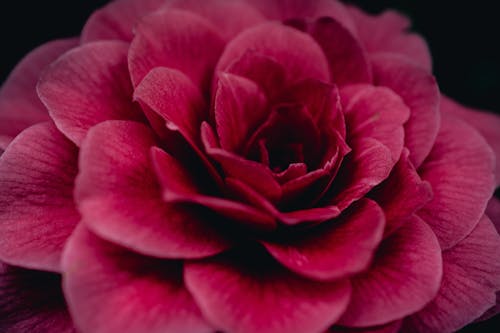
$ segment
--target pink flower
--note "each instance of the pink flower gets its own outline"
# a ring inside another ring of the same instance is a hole
[[[0,261],[0,329],[4,332],[163,333],[200,333],[220,331],[230,333],[419,332],[452,332],[477,319],[496,314],[496,293],[500,291],[500,238],[492,221],[500,225],[500,202],[491,196],[500,179],[500,168],[495,166],[495,156],[500,156],[500,117],[463,107],[441,94],[431,72],[431,61],[426,44],[419,36],[408,32],[409,20],[390,10],[376,17],[333,0],[304,1],[268,0],[117,0],[92,14],[78,39],[47,43],[27,56],[13,72],[0,91]]]

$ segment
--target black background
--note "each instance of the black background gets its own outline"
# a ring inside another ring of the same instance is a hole
[[[489,110],[500,114],[500,47],[500,32],[498,12],[496,8],[496,1],[488,0],[461,1],[427,0],[351,0],[350,3],[356,4],[369,11],[375,13],[387,8],[395,8],[411,17],[413,22],[413,29],[423,35],[428,42],[433,56],[435,74],[443,92],[467,105]],[[91,12],[107,2],[106,0],[49,0],[15,1],[3,0],[0,5],[0,82],[2,82],[19,59],[33,48],[49,40],[77,35]],[[462,332],[496,332],[500,323],[500,319],[496,318],[487,322],[473,325]]]

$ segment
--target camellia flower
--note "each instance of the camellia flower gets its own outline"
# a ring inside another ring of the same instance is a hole
[[[117,0],[92,14],[78,39],[56,41],[43,45],[27,56],[4,83],[0,95],[0,261],[0,328],[1,332],[164,333],[196,333],[453,332],[472,322],[493,316],[497,311],[496,294],[500,289],[500,238],[492,221],[500,224],[500,202],[491,196],[500,179],[494,156],[500,156],[500,119],[495,115],[468,109],[442,95],[431,73],[431,59],[425,42],[418,35],[408,32],[409,20],[391,10],[374,17],[337,1],[235,0]]]

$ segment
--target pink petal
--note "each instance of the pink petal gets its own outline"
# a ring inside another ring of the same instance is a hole
[[[255,83],[243,77],[227,73],[220,73],[218,79],[218,83],[215,95],[214,107],[216,125],[221,147],[226,150],[237,153],[242,149],[251,135],[266,118],[269,113],[266,97]]]
[[[367,14],[355,7],[349,7],[350,14],[355,23],[360,40],[366,48],[368,52],[373,54],[380,53],[393,53],[402,55],[410,59],[418,65],[430,72],[432,68],[432,61],[430,52],[424,39],[417,34],[407,32],[411,23],[407,18],[397,12],[390,10],[384,12],[376,16]]]
[[[133,333],[175,333],[182,332],[203,333],[211,331],[210,326],[205,322],[191,296],[184,286],[182,274],[182,266],[180,262],[155,259],[141,256],[105,242],[90,232],[81,225],[69,241],[64,254],[64,273],[63,287],[70,311],[77,327],[83,332],[102,333],[114,332]]]
[[[449,250],[443,252],[443,280],[438,294],[431,303],[418,313],[408,318],[405,323],[405,332],[421,332],[430,333],[453,332],[461,328],[478,317],[490,307],[496,304],[495,292],[500,290],[500,263],[498,259],[500,255],[500,238],[490,220],[485,215],[468,236]]]
[[[486,214],[490,219],[493,223],[498,232],[500,233],[500,200],[496,197],[492,197],[490,200],[486,209]]]
[[[383,212],[375,202],[363,198],[352,210],[339,218],[324,223],[312,229],[307,233],[300,233],[299,237],[275,242],[271,241],[263,243],[267,250],[282,264],[298,274],[317,280],[331,280],[348,276],[366,269],[370,264],[374,251],[382,238],[385,220]]]
[[[398,320],[388,324],[371,327],[361,328],[356,328],[336,326],[333,327],[325,333],[396,333],[400,332],[400,329],[402,325],[402,320]]]
[[[405,58],[393,55],[378,55],[372,58],[373,62],[374,78],[376,85],[388,87],[401,97],[406,104],[410,109],[411,113],[408,121],[405,125],[405,145],[410,151],[410,158],[414,165],[418,168],[429,153],[435,141],[439,128],[440,121],[439,104],[440,93],[434,77],[426,71]]]
[[[230,41],[226,47],[217,65],[217,69],[223,71],[229,69],[231,65],[249,51],[255,52],[263,56],[271,58],[284,67],[289,82],[297,81],[308,78],[329,82],[329,72],[328,63],[319,45],[308,35],[295,29],[274,22],[270,22],[247,29]]]
[[[184,166],[177,160],[169,154],[156,147],[152,149],[152,158],[157,176],[162,187],[163,199],[167,202],[183,202],[194,203],[208,208],[236,222],[255,229],[264,230],[272,230],[276,227],[276,223],[273,217],[252,207],[240,203],[231,199],[218,198],[218,197],[203,193],[203,186],[196,184],[196,180],[194,176],[188,172]]]
[[[53,332],[64,333],[75,333],[71,319],[67,311],[65,302],[61,288],[61,280],[60,275],[46,272],[28,270],[6,265],[0,262],[0,330],[4,333],[18,333],[22,332],[41,333]]]
[[[132,102],[132,88],[128,74],[127,63],[127,44],[116,41],[105,41],[91,43],[74,49],[61,57],[48,68],[41,78],[37,87],[40,98],[47,108],[57,127],[70,139],[78,145],[81,144],[88,130],[93,126],[103,121],[113,119],[122,119],[139,120],[143,119],[142,113]]]
[[[314,22],[310,29],[310,33],[322,48],[329,62],[331,80],[338,85],[343,85],[353,83],[363,83],[372,81],[372,75],[370,65],[364,50],[354,35],[350,33],[346,27],[331,17],[322,17]]]
[[[341,98],[343,102],[346,124],[349,130],[348,137],[358,136],[361,137],[371,137],[376,139],[390,149],[393,161],[399,160],[403,148],[404,140],[404,130],[403,125],[408,119],[410,115],[410,111],[401,98],[389,89],[384,87],[376,87],[365,85],[357,85],[355,86],[349,86],[341,90]]]
[[[101,40],[116,40],[131,41],[134,35],[133,28],[140,19],[147,14],[161,7],[165,0],[116,0],[111,2],[102,8],[94,12],[87,21],[82,31],[81,42],[84,43]]]
[[[129,50],[129,66],[133,85],[137,86],[152,68],[159,67],[168,67],[182,71],[199,87],[203,90],[207,89],[216,63],[224,46],[224,43],[212,24],[199,16],[185,11],[167,8],[153,13],[144,18],[136,28],[136,33]]]
[[[143,107],[143,109],[149,109],[153,111],[156,116],[160,116],[164,121],[168,129],[179,131],[190,144],[194,146],[200,146],[200,129],[201,123],[207,116],[207,112],[205,103],[200,91],[187,76],[178,70],[161,67],[157,67],[150,71],[137,87],[134,92],[134,100],[138,101]]]
[[[438,238],[443,249],[447,249],[453,246],[470,233],[483,214],[487,204],[493,193],[494,187],[494,156],[491,149],[481,135],[463,121],[446,115],[443,119],[442,126],[433,149],[419,171],[422,178],[430,183],[434,193],[434,199],[417,213],[432,227]]]
[[[345,280],[333,282],[316,282],[303,279],[284,269],[264,254],[258,255],[254,252],[259,249],[247,249],[252,254],[247,256],[236,253],[202,261],[185,263],[186,284],[205,317],[219,330],[234,333],[247,333],[254,332],[269,333],[280,332],[285,333],[320,332],[335,322],[347,305],[349,298],[349,283]]]
[[[407,149],[404,149],[400,159],[387,179],[370,193],[370,197],[378,203],[384,211],[387,221],[385,231],[385,235],[389,235],[397,229],[410,217],[432,199],[432,187],[428,182],[422,180],[409,160],[409,153]]]
[[[443,113],[452,115],[461,118],[480,132],[480,133],[486,140],[493,150],[497,160],[495,172],[496,178],[496,185],[500,187],[500,117],[494,114],[466,107],[459,104],[446,96],[442,96],[440,108]]]
[[[17,136],[1,157],[0,162],[0,233],[2,237],[0,244],[0,257],[3,262],[28,268],[55,271],[60,271],[60,257],[64,243],[80,219],[73,202],[73,186],[77,171],[77,161],[78,149],[69,141],[50,123],[42,123],[29,128]]]
[[[60,55],[76,45],[78,40],[72,39],[58,40],[46,43],[32,51],[20,61],[3,84],[0,91],[0,134],[5,136],[14,137],[27,127],[37,123],[49,120],[47,112],[45,108],[39,99],[36,90],[36,86],[43,70]]]
[[[202,1],[196,0],[174,0],[169,3],[170,7],[186,10],[197,14],[202,17],[207,19],[216,26],[218,31],[225,40],[229,40],[233,38],[242,31],[252,26],[256,25],[265,21],[265,19],[259,11],[242,0],[206,0]]]
[[[388,148],[377,140],[372,138],[358,138],[353,143],[349,143],[353,150],[345,158],[339,171],[332,185],[333,197],[329,204],[338,206],[341,211],[357,200],[363,197],[374,187],[379,184],[388,177],[395,163],[392,160],[391,153]]]
[[[388,238],[384,240],[376,255],[374,262],[369,270],[351,279],[353,286],[353,293],[350,305],[339,322],[342,325],[360,327],[384,324],[403,317],[421,309],[436,296],[441,282],[442,270],[441,252],[438,241],[430,228],[420,219],[414,218],[400,228]]]
[[[156,178],[150,158],[150,149],[155,143],[152,133],[143,124],[127,121],[107,121],[92,128],[82,146],[80,153],[80,172],[76,182],[76,201],[83,218],[83,222],[94,232],[105,239],[147,255],[169,258],[186,258],[201,257],[218,253],[229,246],[229,242],[219,234],[198,209],[163,202],[161,190]]]

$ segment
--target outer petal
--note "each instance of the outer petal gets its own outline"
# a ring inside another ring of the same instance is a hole
[[[75,333],[71,319],[67,311],[65,302],[61,288],[61,277],[57,274],[28,270],[6,265],[0,262],[0,331],[4,333],[17,333],[21,332],[44,333],[50,332],[67,333]]]
[[[235,333],[251,333],[255,332],[270,333],[278,332],[285,333],[319,332],[325,329],[337,319],[343,311],[348,303],[350,290],[348,282],[344,280],[336,282],[315,282],[303,279],[283,269],[276,263],[264,255],[255,257],[255,249],[251,249],[252,258],[245,257],[238,253],[198,262],[190,262],[185,265],[185,276],[187,287],[193,295],[203,314],[218,330]]]
[[[64,254],[64,273],[63,287],[70,311],[77,327],[84,333],[105,333],[112,332],[135,333],[177,333],[182,332],[203,333],[210,332],[211,328],[205,323],[195,303],[183,284],[181,262],[167,261],[140,256],[105,242],[94,235],[81,225],[69,241]]]
[[[422,166],[419,171],[422,178],[430,183],[433,189],[434,197],[418,214],[432,227],[438,238],[443,249],[447,249],[453,246],[470,233],[483,214],[487,204],[492,195],[494,188],[494,156],[490,148],[480,134],[461,120],[448,116],[443,118],[442,127],[432,151]]]
[[[443,113],[452,115],[460,118],[478,130],[492,148],[497,160],[495,172],[496,176],[496,185],[500,187],[500,117],[492,113],[485,112],[465,107],[459,104],[446,96],[442,96],[441,101],[440,108]]]
[[[196,0],[173,0],[168,4],[172,7],[193,12],[207,19],[218,28],[219,32],[224,39],[229,40],[245,29],[257,24],[262,23],[265,19],[263,15],[256,9],[242,0],[206,0],[202,1]]]
[[[401,96],[404,101],[410,109],[411,112],[409,120],[405,125],[405,145],[410,151],[410,157],[415,167],[419,167],[432,148],[439,129],[440,120],[439,105],[440,93],[434,77],[425,70],[404,58],[396,55],[379,55],[372,58],[375,84],[388,87]]]
[[[157,11],[147,17],[136,27],[136,34],[130,46],[129,55],[129,63],[130,73],[134,86],[138,85],[148,72],[155,67],[170,67],[184,72],[200,88],[207,89],[216,63],[224,46],[222,39],[211,24],[199,16],[192,13],[174,9],[166,9]]]
[[[77,148],[69,141],[50,123],[42,123],[29,128],[19,135],[7,149],[0,159],[0,233],[2,237],[0,244],[0,258],[5,262],[29,268],[55,271],[59,271],[61,250],[65,242],[80,218],[73,202],[73,186],[77,171]]]
[[[95,11],[90,17],[84,26],[81,37],[82,43],[85,43],[100,40],[117,40],[130,41],[133,37],[133,29],[136,23],[145,15],[160,7],[166,0],[117,0],[111,2],[99,10]]]
[[[306,277],[321,280],[332,280],[358,272],[364,269],[369,265],[376,247],[382,238],[384,227],[384,215],[382,209],[374,202],[363,198],[352,210],[341,217],[324,223],[312,229],[308,234],[300,233],[297,238],[287,239],[277,243],[269,242],[264,243],[265,247],[277,260],[290,269]]]
[[[403,55],[407,57],[430,72],[432,68],[432,61],[430,52],[424,39],[417,34],[407,32],[411,22],[405,17],[394,11],[386,11],[376,16],[369,15],[354,7],[350,7],[349,10],[356,27],[360,40],[366,48],[368,52],[374,54],[382,52],[394,53]]]
[[[16,66],[2,86],[0,92],[0,135],[13,137],[26,128],[36,123],[45,121],[49,119],[46,109],[40,101],[36,92],[36,85],[43,70],[52,62],[64,52],[77,45],[77,39],[67,39],[49,42],[37,48],[31,52]]]
[[[353,295],[349,306],[338,324],[357,327],[370,326],[384,324],[403,317],[419,310],[426,304],[435,297],[441,283],[442,269],[441,253],[437,239],[430,228],[420,219],[414,218],[399,229],[390,237],[384,241],[378,251],[371,269],[351,280],[353,284]]]
[[[214,254],[226,248],[228,244],[208,223],[208,219],[198,210],[180,205],[168,205],[163,202],[161,192],[150,161],[150,148],[156,143],[148,128],[135,122],[119,121],[108,121],[95,126],[90,132],[82,147],[80,154],[80,171],[76,183],[76,201],[83,218],[83,223],[103,238],[145,254],[161,257],[174,258],[184,258],[201,257]]]
[[[328,63],[326,57],[318,44],[313,40],[311,36],[290,27],[284,26],[275,22],[266,23],[247,29],[228,43],[218,63],[217,68],[219,70],[225,71],[236,61],[240,59],[246,52],[253,51],[267,57],[273,58],[275,61],[283,66],[288,76],[288,82],[293,82],[307,78],[312,78],[328,82],[330,77]]]
[[[495,292],[500,289],[500,263],[498,259],[500,255],[500,237],[489,219],[485,215],[477,225],[470,235],[452,248],[443,253],[443,279],[440,290],[436,298],[422,310],[406,320],[404,332],[413,332],[439,333],[456,331],[474,320],[490,307],[496,304]]]
[[[132,102],[132,90],[127,67],[127,44],[116,41],[104,41],[84,45],[65,54],[47,70],[41,78],[37,88],[40,98],[47,108],[57,127],[70,139],[80,146],[88,130],[93,126],[103,121],[113,119],[124,119],[139,120],[143,119],[142,113]]]

